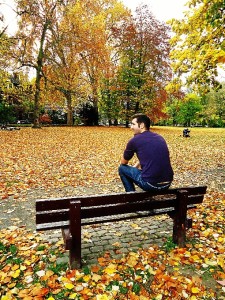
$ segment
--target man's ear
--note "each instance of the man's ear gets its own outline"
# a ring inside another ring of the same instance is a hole
[[[145,128],[145,126],[143,122],[140,124],[140,128],[143,129]]]

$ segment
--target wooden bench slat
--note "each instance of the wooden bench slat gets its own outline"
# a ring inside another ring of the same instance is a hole
[[[69,226],[69,220],[65,221],[48,223],[44,223],[38,224],[36,226],[36,230],[38,231],[42,231],[55,229],[68,228]]]
[[[174,212],[176,210],[172,209],[167,208],[169,209],[159,209],[152,211],[145,211],[133,213],[126,214],[126,216],[124,216],[124,214],[115,215],[100,217],[83,219],[82,222],[82,226],[86,225],[99,224],[109,222],[113,222],[125,220],[130,219],[140,218],[158,215]],[[68,233],[69,221],[62,221],[60,222],[44,223],[44,222],[37,224],[36,229],[38,231],[42,231],[54,229],[67,229]],[[191,209],[196,208],[196,205],[189,205],[187,209]]]
[[[149,199],[155,197],[159,195],[166,195],[170,194],[172,195],[176,195],[179,189],[170,189],[166,191],[159,191],[158,193],[150,192],[134,192],[123,194],[125,193],[117,193],[108,195],[102,194],[104,195],[97,195],[70,197],[59,198],[45,199],[40,199],[36,200],[36,210],[39,211],[49,210],[56,209],[65,209],[69,207],[69,203],[74,200],[81,201],[82,205],[89,206],[93,206],[93,204],[100,205],[114,203],[128,202],[128,200],[132,202],[132,201]],[[189,195],[205,194],[206,190],[205,185],[200,187],[189,187],[185,188],[189,193]]]
[[[166,200],[156,201],[158,200],[152,201],[143,201],[132,203],[126,203],[111,205],[100,206],[86,207],[81,207],[81,217],[82,219],[99,217],[104,216],[115,215],[123,213],[123,214],[134,213],[137,211],[146,211],[158,209],[175,208],[176,204],[176,200],[175,198],[173,199]],[[201,203],[203,200],[203,196],[197,196],[196,200],[195,202],[193,198],[189,199],[188,200],[188,205]]]
[[[150,200],[145,201],[141,201],[133,203],[124,203],[111,205],[87,207],[81,207],[81,215],[83,219],[87,218],[103,216],[121,214],[122,211],[124,214],[143,210],[161,209],[165,208],[169,206],[174,208],[176,198],[171,199],[161,200],[148,201]],[[69,216],[69,209],[62,210],[55,210],[36,212],[36,222],[37,224],[54,222],[57,218],[58,221],[64,221],[68,220]],[[188,198],[188,204],[199,204],[203,202],[204,195],[198,195],[196,196],[192,196]]]
[[[69,209],[61,211],[54,210],[56,211],[49,211],[37,212],[36,215],[36,224],[49,223],[54,223],[57,219],[57,222],[68,221],[69,219]]]
[[[81,206],[81,215],[82,219],[87,218],[103,216],[121,214],[121,212],[124,214],[134,212],[138,210],[149,210],[157,208],[164,208],[170,206],[175,206],[175,202],[174,202],[176,198],[167,200],[159,201],[151,201],[151,200],[135,202],[112,204],[108,205],[94,206],[89,207]],[[69,210],[63,209],[65,210],[53,210],[47,211],[37,212],[36,217],[36,224],[45,223],[49,223],[53,222],[57,219],[59,221],[64,221],[68,220],[69,216]]]

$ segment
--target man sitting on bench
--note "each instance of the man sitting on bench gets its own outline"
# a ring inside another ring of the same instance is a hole
[[[150,121],[149,117],[143,114],[137,114],[132,117],[131,129],[134,131],[134,137],[128,142],[121,161],[121,165],[119,167],[119,174],[126,192],[135,191],[135,184],[145,191],[164,190],[169,188],[173,179],[173,172],[170,161],[169,152],[166,142],[163,137],[149,130],[150,126]],[[128,165],[129,160],[134,156],[136,154],[139,161],[133,166]]]

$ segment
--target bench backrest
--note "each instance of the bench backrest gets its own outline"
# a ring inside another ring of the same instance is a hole
[[[175,208],[177,204],[177,196],[180,190],[184,190],[188,192],[188,205],[200,204],[203,200],[207,186],[201,186],[197,187],[190,187],[171,189],[165,191],[149,192],[138,192],[122,193],[106,194],[70,197],[50,199],[40,199],[36,200],[36,218],[37,230],[43,230],[61,228],[69,228],[69,218],[70,204],[71,202],[79,204],[81,209],[81,219],[85,221],[82,224],[89,224],[85,220],[91,218],[107,217],[108,216],[133,213],[137,211],[141,211],[157,209]]]

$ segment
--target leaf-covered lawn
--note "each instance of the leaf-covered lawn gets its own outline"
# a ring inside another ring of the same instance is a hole
[[[17,299],[50,299],[95,299],[99,300],[112,299],[225,299],[225,197],[222,189],[224,185],[222,173],[224,166],[224,153],[225,129],[191,128],[191,138],[181,138],[182,128],[166,128],[152,128],[164,136],[168,143],[175,175],[174,186],[207,184],[209,188],[203,204],[189,214],[193,217],[193,228],[188,231],[186,248],[177,249],[169,239],[162,248],[154,245],[147,249],[141,249],[137,252],[132,252],[117,261],[106,254],[98,259],[99,264],[79,270],[69,270],[67,264],[59,263],[58,259],[64,251],[62,243],[52,244],[42,240],[41,234],[30,232],[25,228],[11,227],[0,231],[0,300]],[[1,201],[7,202],[9,198],[18,202],[24,200],[24,192],[42,188],[49,196],[68,186],[80,187],[84,190],[96,185],[101,192],[118,191],[123,190],[117,173],[120,158],[126,143],[133,133],[127,128],[53,128],[47,127],[40,130],[28,128],[10,132],[0,131],[1,148],[0,153],[0,183]]]
[[[1,141],[0,148],[1,173],[0,186],[0,198],[5,199],[9,196],[19,197],[21,191],[40,187],[45,189],[58,188],[68,186],[89,186],[94,183],[98,184],[109,184],[119,179],[117,171],[121,156],[128,139],[132,137],[132,133],[130,129],[120,128],[85,128],[81,127],[71,128],[56,128],[46,127],[40,130],[36,130],[29,128],[23,128],[19,131],[0,131],[0,137]],[[195,128],[191,130],[191,138],[181,138],[182,128],[152,128],[157,132],[163,135],[167,140],[170,150],[171,158],[175,174],[175,185],[182,185],[180,174],[190,172],[202,172],[202,169],[207,170],[211,170],[223,166],[225,157],[224,151],[225,129],[199,129]]]

